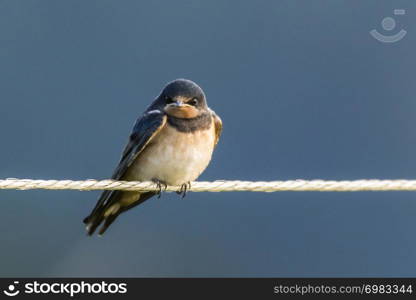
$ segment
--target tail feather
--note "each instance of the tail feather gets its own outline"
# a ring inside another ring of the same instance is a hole
[[[104,233],[107,229],[114,221],[118,216],[120,213],[121,212],[117,212],[117,213],[109,215],[109,216],[104,219],[104,223],[101,227],[98,233],[99,235],[103,235]]]
[[[137,200],[125,206],[122,205],[121,198],[123,196],[123,192],[118,191],[110,193],[105,194],[106,190],[102,195],[96,206],[89,216],[85,217],[83,221],[86,225],[87,234],[91,236],[96,230],[99,225],[104,222],[99,231],[99,235],[102,235],[120,214],[142,203],[148,199],[156,194],[155,192],[148,192],[137,194]],[[103,197],[107,198],[107,201],[100,201]]]

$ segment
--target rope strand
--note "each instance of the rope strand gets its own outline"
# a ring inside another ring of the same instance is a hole
[[[200,181],[198,182],[192,182],[189,191],[196,192],[227,192],[240,191],[263,192],[296,191],[324,191],[331,192],[364,191],[416,191],[416,180],[389,180],[369,179],[345,181],[321,180],[306,180],[296,179],[298,180],[276,181],[235,181],[219,180],[211,182]],[[92,179],[75,181],[71,180],[42,180],[24,179],[8,178],[4,180],[0,180],[0,189],[10,189],[25,190],[36,189],[59,190],[78,190],[82,191],[99,190],[147,191],[158,191],[156,184],[152,182],[124,181],[106,180],[96,180]],[[165,190],[171,192],[180,190],[180,186],[168,186]]]

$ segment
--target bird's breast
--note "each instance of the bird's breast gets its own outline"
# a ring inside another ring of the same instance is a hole
[[[202,130],[197,130],[193,132],[180,132],[176,129],[168,124],[163,128],[159,133],[147,146],[132,165],[127,173],[126,180],[137,180],[141,181],[157,179],[165,182],[170,185],[180,185],[186,182],[195,180],[206,168],[210,161],[214,147],[215,131],[213,123],[209,128]]]

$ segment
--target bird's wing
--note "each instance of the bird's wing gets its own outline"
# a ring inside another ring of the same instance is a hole
[[[140,118],[136,122],[127,144],[123,152],[119,163],[112,176],[112,179],[119,180],[121,179],[129,167],[148,144],[158,133],[163,128],[166,123],[166,115],[158,110],[154,110],[147,112]],[[122,193],[120,191],[106,190],[102,192],[102,193],[90,215],[84,219],[84,223],[91,223],[92,225],[88,227],[88,233],[92,234],[97,226],[100,224],[103,219],[103,213],[113,204],[117,202]]]
[[[211,110],[212,111],[212,115],[214,120],[215,132],[215,146],[216,146],[219,140],[220,136],[222,132],[222,121],[220,117],[213,111]]]
[[[145,148],[148,144],[160,131],[166,123],[167,118],[165,114],[158,110],[152,110],[152,111],[145,113],[141,118],[136,121],[128,142],[123,152],[119,163],[112,176],[112,179],[118,180],[122,178],[126,171],[129,167],[134,161],[137,157]]]

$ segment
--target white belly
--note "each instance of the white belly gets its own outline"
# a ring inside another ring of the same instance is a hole
[[[205,169],[209,163],[213,152],[215,135],[213,124],[209,129],[202,131],[196,131],[192,133],[182,133],[167,124],[143,151],[129,169],[124,180],[130,180],[147,181],[156,179],[164,182],[170,185],[180,185],[189,181],[195,180]]]

